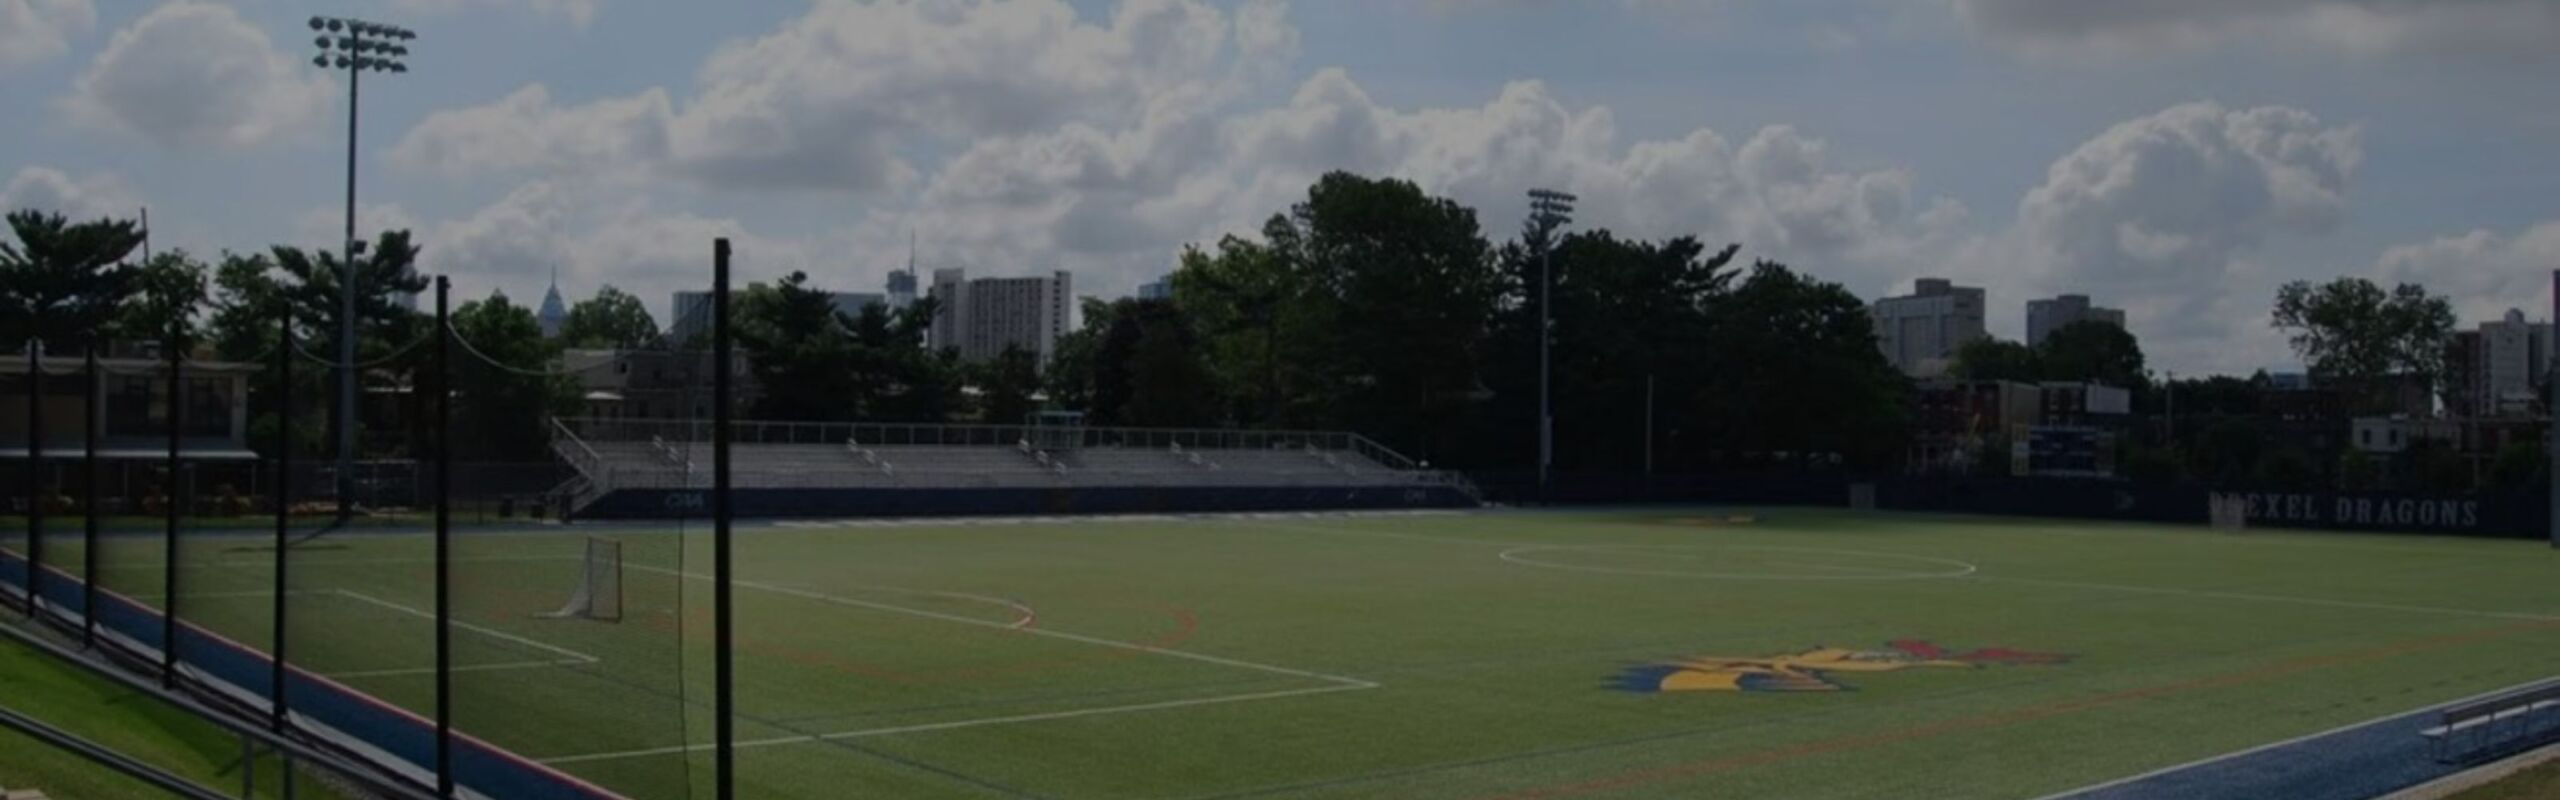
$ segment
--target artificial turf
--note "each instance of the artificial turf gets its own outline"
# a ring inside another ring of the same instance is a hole
[[[743,524],[735,541],[739,790],[750,797],[2035,797],[2547,677],[2560,646],[2560,555],[2536,542],[2274,532],[1773,509],[876,524]],[[705,795],[710,773],[710,549],[700,525],[469,532],[455,543],[455,727],[633,797]],[[287,632],[294,663],[413,710],[433,706],[430,542],[412,533],[331,536],[292,553]],[[257,648],[271,641],[271,556],[254,537],[204,535],[182,540],[179,616]],[[575,588],[587,535],[623,543],[621,621],[544,620]],[[118,537],[106,553],[105,584],[157,603],[157,537]],[[57,537],[47,558],[76,565],[78,540]],[[1769,691],[1640,691],[1737,683]],[[1840,661],[1830,668],[1766,662],[1791,656]]]

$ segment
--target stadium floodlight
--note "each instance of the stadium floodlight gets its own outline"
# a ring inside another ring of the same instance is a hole
[[[340,302],[338,355],[337,510],[341,525],[352,517],[357,374],[355,348],[357,257],[362,251],[356,232],[358,120],[361,76],[366,71],[406,74],[407,46],[392,46],[391,41],[407,42],[416,39],[414,32],[394,26],[351,18],[313,16],[308,23],[312,31],[325,31],[313,41],[319,52],[312,58],[315,68],[346,70],[349,83],[348,127],[346,165],[346,200]]]
[[[1553,456],[1553,441],[1551,395],[1551,312],[1553,233],[1570,224],[1578,197],[1565,192],[1534,188],[1529,193],[1532,203],[1531,225],[1545,235],[1539,236],[1541,251],[1538,340],[1539,356],[1538,475],[1541,499],[1545,500],[1550,485]]]

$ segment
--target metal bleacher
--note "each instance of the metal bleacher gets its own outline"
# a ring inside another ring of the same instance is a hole
[[[1077,428],[1070,431],[1012,426],[953,426],[740,422],[732,429],[732,486],[741,489],[981,489],[1238,488],[1373,489],[1458,487],[1473,496],[1458,477],[1430,470],[1361,436],[1345,433]],[[708,425],[691,421],[556,419],[552,447],[579,475],[560,491],[572,512],[616,490],[706,489],[711,482]]]

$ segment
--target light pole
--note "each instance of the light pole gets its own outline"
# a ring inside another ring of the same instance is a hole
[[[308,20],[318,52],[311,61],[317,68],[346,70],[349,83],[345,222],[341,268],[338,361],[339,378],[336,494],[339,523],[344,524],[352,515],[357,383],[355,336],[357,258],[362,248],[356,237],[358,114],[361,74],[368,70],[405,74],[408,43],[416,38],[414,31],[358,19],[316,16]]]
[[[1551,320],[1552,256],[1555,232],[1570,224],[1577,197],[1567,193],[1535,188],[1528,193],[1532,201],[1531,227],[1539,233],[1538,239],[1541,249],[1538,340],[1539,362],[1538,478],[1542,503],[1547,499],[1550,486],[1553,450],[1551,396]]]

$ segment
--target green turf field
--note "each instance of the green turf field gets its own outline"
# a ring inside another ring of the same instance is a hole
[[[736,549],[740,789],[750,797],[1824,797],[2034,797],[2552,676],[2560,648],[2560,556],[2542,543],[1888,515],[1790,509],[815,527],[742,523]],[[635,797],[671,796],[708,783],[709,561],[705,531],[594,527],[554,533],[471,533],[457,546],[456,717],[459,729]],[[335,536],[293,553],[291,658],[414,710],[431,706],[428,541],[415,535]],[[268,642],[270,555],[239,539],[190,544],[182,556],[181,614],[248,643]],[[625,617],[618,623],[538,619],[570,595],[588,534],[623,543]],[[110,587],[150,596],[158,542],[136,539],[110,554]],[[1626,691],[1628,678],[1654,686],[1752,685],[1810,691]],[[51,558],[76,563],[76,540],[56,540]]]

